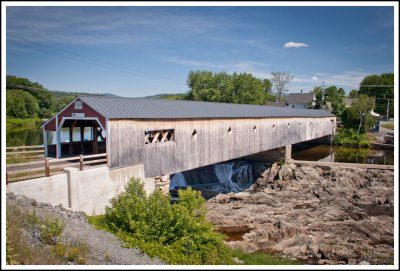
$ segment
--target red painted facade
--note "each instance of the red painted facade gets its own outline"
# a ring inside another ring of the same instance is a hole
[[[81,119],[88,118],[98,118],[100,122],[104,129],[106,129],[106,119],[96,111],[89,106],[83,102],[82,103],[82,109],[75,109],[75,101],[72,103],[66,108],[44,125],[45,130],[48,131],[56,131],[56,117],[58,117],[58,124],[60,125],[64,117],[72,117],[72,113],[84,113],[85,115],[86,116]],[[80,101],[78,98],[76,101]],[[76,118],[79,119],[81,118]]]

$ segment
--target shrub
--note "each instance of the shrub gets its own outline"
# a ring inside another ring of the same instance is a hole
[[[52,245],[56,244],[64,228],[64,226],[60,220],[58,218],[46,217],[44,219],[37,216],[35,212],[33,212],[27,215],[27,222],[30,227],[32,228],[36,228],[40,231],[40,236],[44,243]]]
[[[365,147],[369,147],[370,145],[370,141],[367,134],[358,134],[352,129],[340,129],[336,135],[335,134],[333,142],[335,145],[354,146]]]
[[[189,188],[185,190],[179,190],[179,201],[174,204],[170,204],[170,196],[164,195],[158,190],[147,196],[139,179],[132,178],[126,187],[124,192],[110,201],[112,207],[107,207],[104,215],[90,217],[89,221],[98,227],[112,232],[125,241],[127,247],[138,247],[150,256],[157,256],[171,264],[228,264],[232,263],[229,250],[223,243],[224,238],[222,234],[214,232],[212,225],[205,221],[206,213],[205,202],[200,193]]]

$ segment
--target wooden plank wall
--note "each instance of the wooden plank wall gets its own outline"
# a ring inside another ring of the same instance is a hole
[[[146,177],[153,177],[165,174],[170,174],[224,161],[280,147],[329,135],[335,131],[336,117],[325,117],[323,118],[275,118],[253,119],[222,119],[198,120],[109,120],[108,141],[109,166],[112,168],[139,164],[144,163]],[[175,129],[175,141],[151,144],[144,144],[145,130]],[[197,132],[197,138],[193,138],[192,133],[195,128]],[[230,134],[228,131],[230,126],[232,130]]]

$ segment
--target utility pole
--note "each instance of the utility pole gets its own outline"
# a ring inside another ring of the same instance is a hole
[[[387,111],[387,121],[389,118],[389,100],[388,98]]]

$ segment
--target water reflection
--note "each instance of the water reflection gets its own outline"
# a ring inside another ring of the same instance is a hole
[[[39,128],[33,128],[26,129],[15,128],[11,129],[6,129],[6,143],[7,147],[16,146],[24,146],[43,145],[43,130]],[[62,128],[60,132],[60,136],[61,142],[69,142],[69,128]],[[55,132],[47,132],[48,145],[56,144],[56,137]],[[85,127],[84,134],[84,140],[92,140],[92,132],[91,127]],[[79,129],[73,129],[73,141],[80,141],[80,127],[76,127]],[[102,135],[105,136],[105,134]]]
[[[310,147],[306,149],[302,149],[294,144],[292,152],[292,158],[296,160],[316,161],[339,162],[354,163],[373,164],[394,165],[394,151],[391,149],[359,148],[355,148],[340,146],[322,145],[318,145]]]

